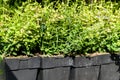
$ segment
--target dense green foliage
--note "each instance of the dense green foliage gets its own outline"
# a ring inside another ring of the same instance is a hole
[[[52,55],[57,54],[72,55],[89,53],[98,52],[119,52],[120,50],[120,8],[119,3],[113,2],[106,2],[102,1],[97,3],[87,4],[83,1],[75,1],[71,3],[67,2],[68,3],[64,2],[58,3],[50,2],[48,5],[44,4],[44,6],[39,3],[35,1],[26,1],[18,2],[19,5],[12,6],[8,5],[9,1],[10,0],[5,0],[7,1],[1,2],[0,13],[0,54],[5,54],[6,56],[13,55],[33,55],[36,53]]]

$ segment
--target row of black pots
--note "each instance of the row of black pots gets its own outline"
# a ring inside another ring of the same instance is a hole
[[[119,80],[119,75],[120,77],[119,70],[119,56],[108,54],[103,54],[105,55],[101,55],[92,57],[64,57],[60,56],[56,57],[40,57],[22,58],[5,58],[5,71],[6,69],[5,76],[6,80]],[[1,78],[0,80],[2,80]]]

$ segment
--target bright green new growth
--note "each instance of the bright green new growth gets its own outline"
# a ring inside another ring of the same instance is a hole
[[[86,2],[80,1],[82,2],[73,2],[72,4],[66,3],[56,3],[56,6],[54,3],[50,3],[46,5],[42,6],[40,3],[34,2],[24,2],[21,4],[23,5],[16,8],[7,6],[3,6],[7,4],[7,3],[0,7],[0,54],[4,54],[8,56],[11,55],[34,55],[35,53],[39,53],[51,55],[57,54],[70,55],[83,54],[87,53],[100,52],[119,52],[120,50],[120,7],[118,3],[106,2],[101,2],[89,4],[84,3]]]

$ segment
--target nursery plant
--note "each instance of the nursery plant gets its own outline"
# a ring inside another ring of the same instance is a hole
[[[120,9],[119,2],[104,1],[96,2],[89,4],[88,5],[85,1],[79,0],[73,1],[71,4],[69,0],[67,2],[61,2],[57,1],[49,2],[43,6],[43,4],[36,1],[22,1],[17,3],[21,5],[15,5],[15,7],[8,5],[9,4],[9,0],[3,0],[4,2],[5,3],[1,2],[0,3],[2,3],[0,9],[0,54],[7,56],[12,56],[25,55],[32,56],[37,54],[54,55],[79,55],[88,53],[101,52],[105,52],[116,53],[120,51]]]

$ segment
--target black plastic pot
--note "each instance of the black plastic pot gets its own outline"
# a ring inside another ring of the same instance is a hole
[[[37,80],[69,80],[70,76],[71,72],[70,74],[70,69],[72,68],[69,68],[73,65],[73,61],[72,58],[68,57],[64,58],[65,57],[42,57],[41,60],[41,67],[39,71],[38,78]]]
[[[120,80],[120,55],[116,54],[110,54],[112,55],[108,54],[109,55],[105,55],[111,58],[107,58],[104,60],[108,61],[106,60],[111,59],[111,61],[109,61],[109,62],[102,65],[101,64],[100,78],[99,80]],[[102,61],[102,60],[101,59],[101,61]]]
[[[117,72],[117,71],[119,67],[119,66],[116,65],[114,59],[113,61],[110,54],[104,54],[106,55],[102,55],[91,57],[76,57],[74,60],[73,71],[71,72],[75,73],[73,75],[73,79],[71,80],[119,80],[119,72]]]
[[[120,80],[120,60],[120,56],[116,54],[103,54],[105,55],[100,55],[92,57],[73,57],[75,58],[67,57],[58,56],[56,57],[41,57],[23,58],[5,58],[6,72],[6,80]],[[0,75],[0,80],[2,80],[4,76],[2,74],[2,78]],[[4,68],[2,67],[0,65],[0,68]]]
[[[14,59],[6,58],[5,62],[6,60],[6,80],[36,80],[37,76],[38,67],[39,69],[40,67],[40,58],[38,57],[35,57],[31,58],[12,58]]]

